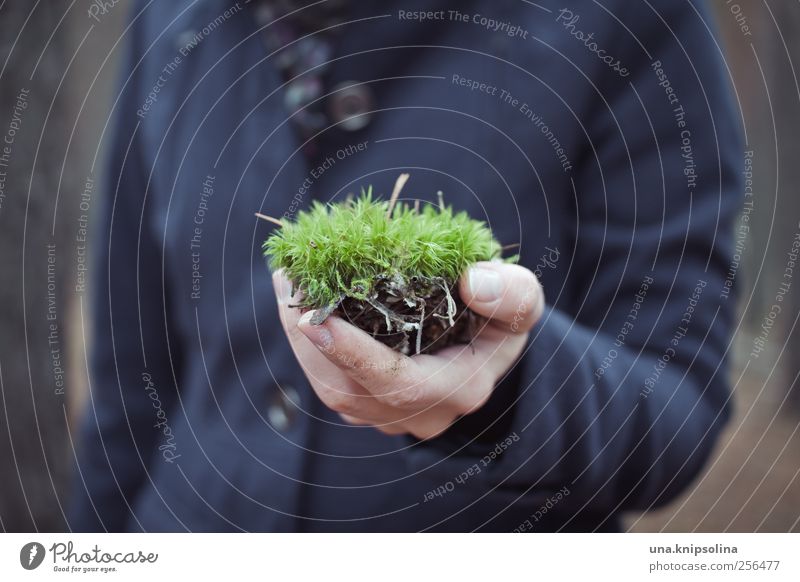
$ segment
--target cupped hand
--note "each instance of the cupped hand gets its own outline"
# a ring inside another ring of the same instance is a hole
[[[291,285],[280,270],[273,275],[281,322],[297,359],[315,392],[326,406],[339,414],[345,422],[355,425],[373,426],[385,434],[410,434],[419,439],[429,439],[441,434],[460,416],[475,412],[489,399],[497,382],[513,364],[525,346],[529,332],[543,314],[544,296],[540,283],[531,271],[521,266],[496,262],[481,262],[473,265],[459,281],[459,293],[469,309],[487,318],[470,345],[452,345],[433,354],[406,356],[381,343],[362,330],[333,315],[320,325],[311,324],[312,311],[304,313],[292,306]]]

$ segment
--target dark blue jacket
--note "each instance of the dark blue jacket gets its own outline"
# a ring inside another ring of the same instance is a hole
[[[244,2],[225,18],[226,0],[138,1],[123,39],[129,46],[111,130],[102,136],[111,151],[98,213],[93,219],[91,397],[79,446],[71,525],[76,530],[226,530],[299,531],[342,530],[614,530],[622,510],[659,507],[685,489],[704,464],[731,409],[726,366],[733,326],[730,229],[738,207],[744,153],[726,74],[705,7],[695,1],[518,2],[450,2],[468,17],[417,22],[398,11],[449,9],[445,1],[356,2],[326,79],[331,87],[347,80],[366,84],[373,97],[371,123],[356,132],[335,125],[319,135],[320,159],[309,160],[284,108],[282,77],[265,47],[263,26]],[[343,424],[315,398],[284,337],[260,245],[272,228],[253,212],[282,216],[317,200],[340,198],[368,183],[386,195],[401,170],[413,175],[403,194],[433,200],[441,189],[447,202],[489,222],[502,244],[520,243],[521,263],[540,275],[549,305],[519,362],[498,385],[488,404],[434,440],[422,443]]]

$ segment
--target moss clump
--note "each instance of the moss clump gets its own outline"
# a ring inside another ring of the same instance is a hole
[[[465,212],[455,212],[450,206],[425,204],[422,208],[401,203],[373,199],[371,188],[353,200],[327,205],[315,202],[309,210],[300,212],[295,222],[281,221],[281,228],[275,230],[263,245],[264,254],[269,257],[272,269],[283,268],[287,277],[302,294],[299,307],[319,310],[315,323],[321,323],[330,313],[337,312],[388,345],[406,353],[411,351],[410,341],[416,340],[416,353],[430,351],[456,341],[470,341],[474,313],[466,316],[457,292],[457,280],[470,264],[499,257],[502,249],[484,222],[471,219]],[[440,341],[443,335],[453,335],[448,340]],[[460,324],[455,320],[464,315]]]

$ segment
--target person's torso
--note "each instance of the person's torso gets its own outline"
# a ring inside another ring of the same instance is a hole
[[[152,474],[163,500],[150,488],[139,500],[142,525],[154,529],[336,530],[511,529],[534,510],[514,491],[484,491],[466,484],[435,504],[425,502],[426,494],[443,483],[435,467],[419,471],[406,464],[406,440],[384,436],[374,430],[347,426],[318,402],[295,360],[282,331],[261,244],[273,227],[254,218],[255,211],[276,217],[291,216],[314,200],[338,200],[369,185],[386,196],[401,171],[412,175],[402,195],[434,202],[440,190],[446,203],[488,222],[502,245],[519,245],[520,262],[539,275],[551,303],[570,300],[573,290],[564,287],[576,225],[573,167],[588,154],[582,121],[592,106],[591,80],[571,71],[570,53],[581,53],[565,40],[554,10],[523,3],[460,2],[456,9],[467,17],[452,17],[444,2],[358,3],[337,45],[325,82],[332,88],[347,81],[362,85],[372,101],[369,123],[357,132],[335,125],[315,139],[320,155],[309,161],[283,103],[283,80],[265,46],[259,23],[247,5],[224,19],[225,1],[195,3],[179,2],[157,17],[164,33],[144,60],[145,76],[166,78],[153,105],[140,121],[148,166],[155,164],[147,200],[148,235],[162,244],[169,322],[178,337],[180,403],[173,426],[181,457],[175,464],[159,463]],[[422,23],[399,12],[444,10],[446,20]],[[186,52],[186,42],[200,34],[200,41]],[[175,57],[181,57],[169,73],[162,68]],[[509,25],[493,31],[487,19]]]

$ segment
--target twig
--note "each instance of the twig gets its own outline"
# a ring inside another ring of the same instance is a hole
[[[519,244],[521,243],[512,243],[514,244],[503,245],[501,248],[503,251],[518,247],[522,246]]]
[[[420,354],[421,350],[421,344],[423,329],[423,325],[425,314],[425,305],[424,300],[421,306],[421,313],[419,322],[419,326],[417,330],[416,339],[416,355]]]
[[[384,316],[387,328],[387,333],[391,333],[392,329],[392,318],[390,315],[389,310],[380,305],[377,301],[375,301],[368,297],[366,300],[369,304]]]
[[[314,314],[309,321],[313,325],[321,325],[339,306],[344,299],[344,295],[341,295],[337,300],[330,304],[315,310]]]
[[[440,211],[444,210],[444,204],[443,193],[440,189],[440,191],[437,191],[438,204],[440,209]]]
[[[419,214],[420,206],[420,200],[421,199],[417,198],[414,203],[414,212],[415,214]]]
[[[400,193],[405,184],[408,180],[410,178],[410,174],[404,173],[400,174],[395,183],[389,202],[386,215],[386,219],[390,218]]]
[[[260,219],[270,222],[279,226],[283,226],[283,223],[279,220],[275,218],[259,213],[255,213],[255,216]]]

